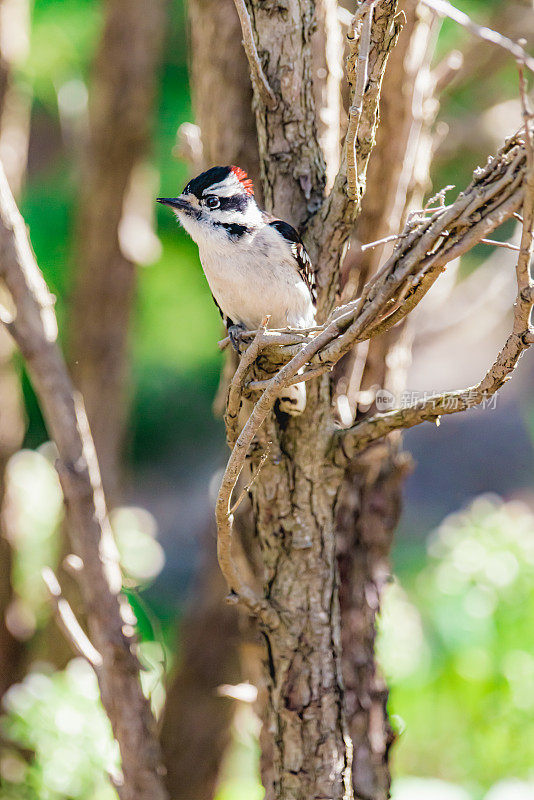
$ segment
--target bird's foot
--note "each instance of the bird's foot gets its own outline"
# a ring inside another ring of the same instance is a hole
[[[228,327],[227,331],[232,346],[236,352],[240,355],[242,346],[242,333],[246,330],[246,326],[240,323],[238,324],[234,324]]]

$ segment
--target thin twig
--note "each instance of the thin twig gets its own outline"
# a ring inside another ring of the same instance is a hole
[[[396,233],[398,234],[393,234],[367,244],[360,245],[360,251],[364,252],[369,249],[372,249],[383,244],[400,239],[406,234],[403,233]]]
[[[352,104],[349,110],[349,122],[346,137],[347,171],[347,177],[348,195],[351,200],[356,200],[358,195],[357,154],[357,141],[359,125],[363,108],[364,94],[367,82],[369,57],[371,42],[371,32],[373,17],[373,13],[377,0],[366,0],[359,8],[353,19],[350,40],[355,38],[355,26],[362,20],[357,60],[356,77],[353,100]]]
[[[481,238],[480,243],[499,247],[515,251],[519,251],[520,248],[516,245],[512,244],[512,243],[489,239],[485,238]]]
[[[237,510],[246,495],[261,471],[261,470],[270,454],[271,443],[268,443],[267,449],[261,457],[259,464],[251,479],[243,489],[239,496],[230,509],[230,514],[233,515]]]
[[[255,42],[254,37],[251,20],[245,4],[244,0],[233,0],[240,20],[243,37],[243,43],[249,64],[251,75],[260,96],[266,107],[272,110],[276,108],[278,101],[266,78],[260,61]]]
[[[67,639],[71,644],[76,652],[83,657],[96,669],[102,666],[102,656],[93,645],[79,623],[68,601],[63,597],[60,585],[54,573],[49,567],[44,567],[41,573],[55,608],[57,619]]]
[[[454,6],[446,0],[420,0],[426,5],[440,15],[447,17],[471,32],[475,36],[483,40],[498,46],[505,50],[517,60],[522,62],[530,71],[534,72],[534,58],[530,57],[520,45],[507,37],[494,30],[476,23],[464,12]]]
[[[322,375],[326,372],[331,371],[333,367],[329,364],[325,364],[325,365],[311,369],[287,379],[284,385],[286,387],[311,380]],[[246,384],[246,388],[253,391],[263,390],[269,386],[271,379],[265,379],[252,381]]]
[[[265,347],[275,347],[289,345],[306,344],[315,332],[322,330],[324,326],[314,326],[309,328],[295,329],[288,328],[284,329],[272,329],[266,332],[264,336]],[[245,330],[240,335],[242,342],[253,339],[259,330],[255,330]],[[230,343],[230,338],[226,337],[218,342],[219,349],[224,350]]]
[[[230,447],[234,446],[237,435],[238,418],[241,405],[241,397],[246,377],[250,368],[257,358],[264,344],[263,338],[267,328],[268,322],[270,317],[266,316],[262,321],[253,341],[241,357],[237,368],[230,384],[225,416],[227,435],[227,440]]]

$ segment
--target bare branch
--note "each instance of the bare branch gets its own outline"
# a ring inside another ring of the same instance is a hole
[[[346,136],[347,180],[348,196],[352,201],[356,201],[358,185],[357,164],[357,136],[363,108],[364,94],[368,78],[368,65],[371,40],[371,32],[373,17],[373,11],[377,0],[366,0],[359,8],[353,19],[350,32],[347,36],[352,50],[356,38],[355,27],[358,21],[361,20],[361,32],[359,40],[359,46],[356,61],[356,73],[353,81],[349,78],[349,82],[354,83],[354,95],[352,104],[349,110],[349,122]]]
[[[256,85],[258,92],[266,107],[270,109],[276,108],[278,102],[274,93],[271,88],[263,71],[254,39],[251,20],[245,5],[244,0],[233,0],[240,20],[243,37],[243,43],[249,64],[251,74],[252,78]]]
[[[49,433],[56,443],[59,455],[57,466],[66,504],[69,536],[75,553],[82,559],[83,567],[79,574],[93,644],[103,661],[97,672],[103,705],[109,717],[121,752],[124,783],[119,789],[121,800],[165,800],[167,796],[161,781],[160,753],[155,733],[155,723],[139,683],[139,664],[134,653],[135,641],[122,617],[121,578],[116,551],[107,514],[97,461],[81,398],[76,396],[57,342],[57,325],[52,298],[35,261],[24,222],[11,195],[4,173],[0,167],[0,276],[11,297],[15,312],[6,326],[20,349],[42,408]]]
[[[378,0],[373,6],[373,15],[367,14],[367,21],[371,24],[370,46],[367,57],[358,38],[349,36],[349,55],[347,65],[347,76],[352,83],[351,104],[356,100],[357,71],[355,64],[358,57],[359,46],[368,70],[368,78],[364,88],[362,107],[356,128],[354,140],[346,135],[340,168],[331,191],[308,224],[303,236],[304,241],[313,263],[317,264],[317,281],[319,292],[319,315],[323,318],[333,309],[338,283],[338,275],[345,244],[352,229],[365,191],[365,181],[367,166],[374,142],[378,121],[378,107],[382,81],[388,58],[400,31],[400,23],[396,18],[397,0]],[[354,199],[350,198],[347,188],[348,150],[355,153],[355,172],[357,183]],[[361,11],[367,10],[369,5],[367,1]]]
[[[519,251],[520,247],[509,242],[507,242],[483,238],[479,240],[481,243],[515,251]]]
[[[487,27],[477,24],[464,12],[458,9],[446,0],[420,0],[426,5],[440,15],[447,17],[471,32],[475,36],[483,40],[493,44],[507,51],[517,60],[523,63],[530,71],[534,72],[534,58],[530,57],[520,45],[496,31]]]
[[[241,397],[246,377],[250,368],[257,358],[264,344],[264,335],[268,326],[269,317],[265,317],[253,340],[241,358],[230,384],[226,409],[225,419],[227,434],[227,440],[230,447],[234,446],[237,435],[238,416],[241,408]]]
[[[48,566],[42,569],[42,577],[47,587],[51,599],[54,605],[59,625],[76,652],[86,659],[96,670],[101,667],[103,662],[100,654],[94,647],[79,623],[68,601],[63,597],[60,585],[55,574]]]
[[[409,428],[427,421],[439,422],[440,416],[460,412],[484,402],[494,395],[510,377],[524,351],[534,342],[534,329],[530,323],[534,301],[534,283],[531,272],[531,263],[533,250],[534,214],[534,154],[531,143],[527,148],[528,170],[526,175],[522,216],[524,221],[520,248],[516,269],[517,295],[514,310],[513,328],[497,358],[481,381],[473,387],[432,396],[419,401],[407,407],[376,415],[359,423],[345,431],[340,431],[336,437],[340,446],[339,452],[343,459],[349,459],[372,443],[395,430]],[[530,142],[530,134],[526,133],[527,142]]]
[[[235,513],[261,471],[261,470],[270,454],[270,442],[265,452],[261,457],[260,461],[257,468],[252,477],[242,490],[239,496],[230,509],[230,515],[236,514]]]

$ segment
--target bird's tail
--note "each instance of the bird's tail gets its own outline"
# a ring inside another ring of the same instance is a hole
[[[303,383],[294,384],[284,388],[280,396],[279,406],[281,411],[293,415],[297,415],[303,412],[306,406],[306,385],[304,381]],[[303,372],[302,368],[299,372]]]

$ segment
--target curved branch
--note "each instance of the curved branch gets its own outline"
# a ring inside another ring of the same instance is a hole
[[[167,795],[161,781],[160,753],[155,733],[155,722],[139,682],[139,665],[134,651],[135,643],[132,626],[126,626],[121,613],[121,575],[105,503],[97,460],[81,397],[75,393],[57,342],[57,324],[51,296],[33,255],[26,228],[8,186],[4,171],[0,165],[0,276],[11,297],[13,313],[0,309],[0,316],[22,353],[43,412],[49,433],[58,448],[57,467],[65,499],[69,535],[74,551],[81,559],[83,566],[78,575],[84,599],[93,644],[102,659],[97,674],[103,705],[108,715],[121,752],[124,783],[117,789],[122,800],[166,800]]]
[[[267,108],[272,109],[277,107],[278,102],[274,93],[270,86],[264,73],[261,64],[254,39],[251,21],[250,17],[246,8],[244,0],[234,0],[234,2],[240,22],[243,36],[243,44],[247,57],[252,78],[257,87],[258,93]]]

